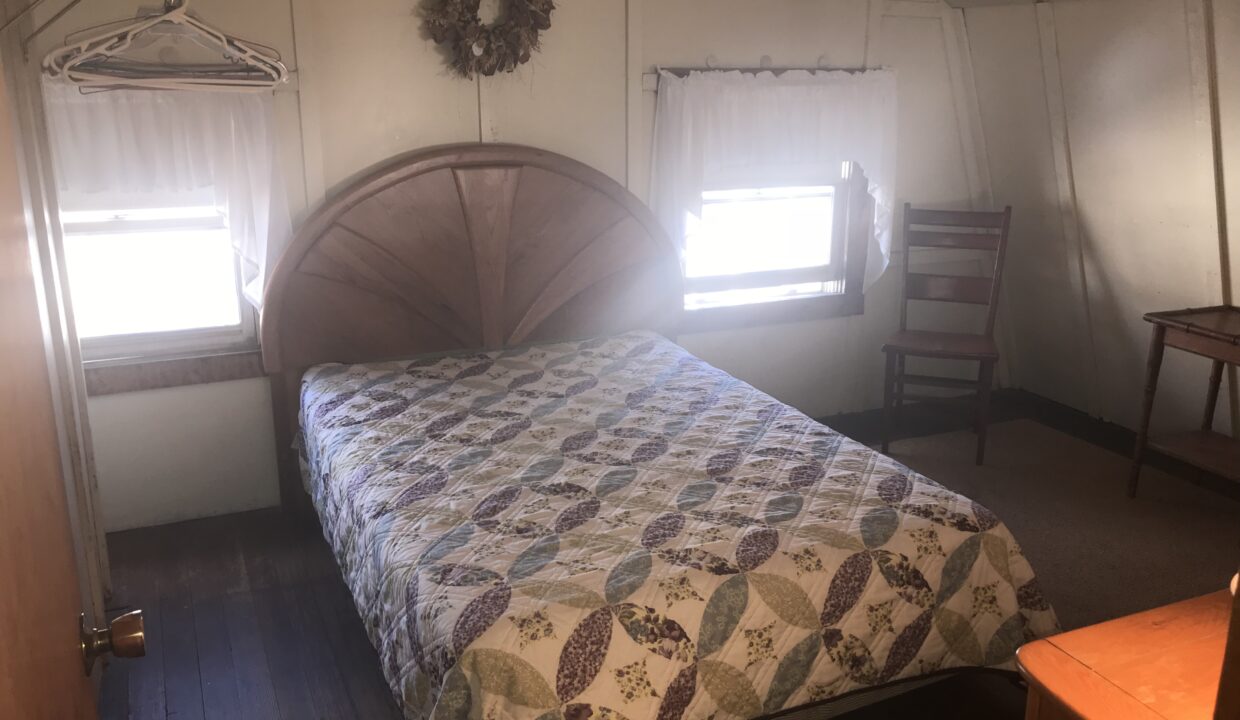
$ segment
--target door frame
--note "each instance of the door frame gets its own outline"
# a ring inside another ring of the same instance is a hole
[[[26,58],[21,39],[31,31],[34,19],[29,15],[0,32],[0,63],[8,93],[8,105],[14,131],[21,188],[31,240],[31,254],[42,321],[45,351],[55,419],[60,463],[78,572],[82,611],[89,626],[107,626],[105,596],[111,593],[110,573],[100,507],[81,358],[72,315],[54,185],[50,150],[43,111],[39,60]],[[101,673],[93,672],[97,690]]]

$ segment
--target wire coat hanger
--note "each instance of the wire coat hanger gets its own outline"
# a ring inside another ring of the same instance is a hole
[[[181,90],[265,90],[286,82],[290,74],[277,55],[256,45],[230,36],[188,14],[189,0],[166,0],[163,12],[145,16],[107,31],[50,51],[43,61],[44,72],[51,77],[60,78],[80,87],[102,89],[139,88]],[[221,52],[225,63],[186,65],[146,62],[123,58],[121,54],[133,48],[135,39],[154,28],[165,24],[175,25],[200,45]]]

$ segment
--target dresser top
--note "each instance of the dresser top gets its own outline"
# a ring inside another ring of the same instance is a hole
[[[1030,643],[1019,650],[1017,658],[1020,671],[1030,683],[1089,720],[1123,719],[1128,720],[1207,720],[1213,716],[1233,599],[1226,590],[1080,629]]]

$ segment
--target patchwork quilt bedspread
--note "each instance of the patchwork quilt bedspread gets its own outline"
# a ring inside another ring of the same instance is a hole
[[[961,666],[1012,667],[1014,652],[1022,642],[1057,631],[1056,620],[1013,536],[989,510],[834,432],[653,334],[633,333],[604,339],[362,365],[324,365],[309,370],[302,384],[303,470],[323,527],[407,718],[654,719],[756,717],[885,683]]]

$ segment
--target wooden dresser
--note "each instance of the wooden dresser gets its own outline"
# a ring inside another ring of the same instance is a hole
[[[1232,595],[1226,590],[1039,640],[1022,647],[1017,655],[1019,669],[1029,684],[1026,720],[1064,720],[1070,718],[1097,720],[1210,720],[1214,714],[1232,607]]]

